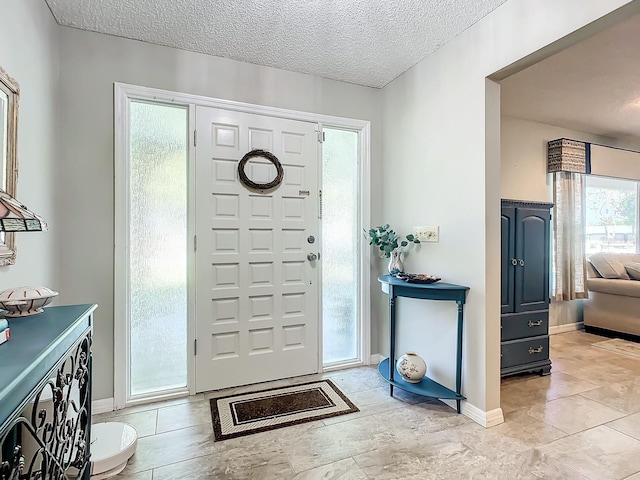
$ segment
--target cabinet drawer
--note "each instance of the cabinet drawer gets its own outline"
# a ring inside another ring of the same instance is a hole
[[[549,359],[549,338],[547,334],[546,336],[541,336],[506,342],[501,345],[501,368],[505,368],[528,363],[545,360]]]
[[[534,312],[518,314],[504,315],[501,316],[501,341],[504,341],[535,336],[548,335],[548,310],[543,310]]]

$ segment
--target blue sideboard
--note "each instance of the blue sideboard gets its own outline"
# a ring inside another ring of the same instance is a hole
[[[46,307],[43,313],[26,317],[9,319],[11,339],[0,346],[0,444],[1,450],[0,479],[55,479],[78,478],[89,479],[90,473],[89,459],[91,404],[91,348],[93,321],[93,313],[98,305],[81,305]],[[33,446],[29,456],[25,457],[23,447],[27,442]]]
[[[394,386],[418,395],[442,399],[452,399],[456,401],[457,413],[461,413],[461,401],[466,399],[461,393],[464,304],[469,287],[440,282],[431,284],[409,283],[389,275],[385,275],[378,278],[382,285],[382,290],[389,294],[390,344],[390,352],[389,357],[381,362],[378,367],[380,373],[390,385],[390,394],[393,395]],[[397,297],[442,301],[454,301],[457,305],[457,340],[456,363],[456,381],[455,390],[449,388],[426,376],[418,383],[410,383],[403,380],[395,371],[395,364],[397,360],[395,356],[396,330],[396,301]]]

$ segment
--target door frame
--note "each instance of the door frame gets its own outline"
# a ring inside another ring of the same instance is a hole
[[[185,395],[186,391],[169,392],[152,398],[131,399],[128,394],[129,374],[127,368],[129,363],[128,314],[128,221],[128,171],[129,105],[132,100],[138,100],[184,106],[188,108],[189,149],[188,156],[188,186],[195,185],[195,106],[201,106],[316,123],[321,134],[323,127],[334,127],[358,131],[359,147],[359,227],[368,228],[370,221],[370,122],[368,121],[253,104],[115,82],[114,87],[114,163],[115,185],[114,191],[115,213],[114,248],[114,408],[119,409],[139,403]],[[371,364],[370,279],[370,249],[364,247],[364,238],[359,257],[360,300],[359,304],[361,336],[360,349],[361,365]],[[196,337],[195,306],[195,253],[192,248],[187,252],[188,284],[188,345],[193,345]],[[195,363],[193,354],[188,354],[188,394],[195,395]],[[195,236],[195,215],[189,213],[187,223],[188,239]],[[195,206],[195,189],[188,189],[188,210],[193,213]],[[318,309],[320,330],[322,325],[321,290]],[[319,334],[319,352],[322,352],[322,330]],[[323,368],[321,359],[318,367]]]

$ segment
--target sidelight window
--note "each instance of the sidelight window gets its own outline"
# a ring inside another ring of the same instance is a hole
[[[322,279],[323,363],[326,366],[349,363],[360,359],[360,342],[361,336],[358,310],[359,282],[358,268],[359,246],[362,242],[358,224],[358,132],[331,128],[324,128],[325,140],[323,147],[323,157],[322,172],[323,178],[322,215],[323,235],[322,260],[323,264]]]
[[[151,396],[187,386],[187,184],[187,109],[184,107],[135,101],[130,103],[130,130],[129,187],[129,261],[128,265],[129,279],[128,292],[130,353],[128,397]]]

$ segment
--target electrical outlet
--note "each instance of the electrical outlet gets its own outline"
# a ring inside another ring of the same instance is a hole
[[[439,226],[415,226],[413,230],[414,236],[421,242],[439,242]]]

